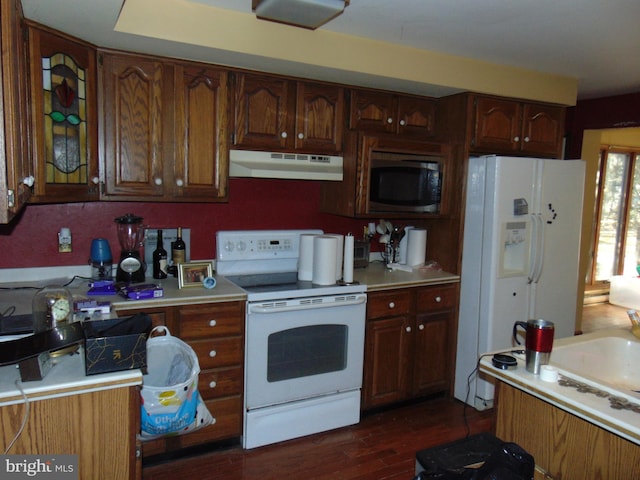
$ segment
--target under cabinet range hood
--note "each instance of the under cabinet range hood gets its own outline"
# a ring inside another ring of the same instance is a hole
[[[311,154],[235,150],[231,149],[230,154],[230,168],[229,173],[230,177],[274,178],[285,179],[342,181],[343,177],[343,158],[339,156],[334,156]]]

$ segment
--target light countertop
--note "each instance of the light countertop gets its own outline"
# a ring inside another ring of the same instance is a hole
[[[30,401],[66,396],[142,384],[142,374],[139,369],[127,370],[96,375],[85,375],[82,347],[76,354],[66,355],[54,359],[56,363],[41,381],[19,382],[21,388]],[[0,367],[0,406],[20,403],[24,403],[24,398],[16,383],[21,378],[16,364]]]
[[[458,283],[461,278],[457,275],[439,270],[417,268],[410,272],[399,270],[390,270],[381,262],[371,262],[368,267],[360,269],[354,269],[354,280],[362,284],[366,284],[368,292],[401,288],[422,286],[438,284]]]
[[[539,375],[534,375],[526,370],[525,366],[524,355],[513,355],[517,360],[518,364],[516,369],[502,370],[494,367],[491,361],[492,354],[481,357],[479,368],[481,372],[538,398],[561,409],[626,439],[640,446],[640,414],[630,410],[619,410],[612,408],[608,398],[589,393],[582,393],[571,387],[562,386],[557,382],[550,382],[542,380]],[[587,339],[613,335],[622,336],[633,341],[639,341],[631,334],[630,329],[606,329],[588,334],[560,339],[554,341],[554,348],[559,346],[582,341]],[[621,393],[589,380],[558,368],[559,374],[597,388],[614,396],[625,397]],[[638,400],[629,397],[628,400],[638,404]],[[550,364],[554,367],[552,352]]]

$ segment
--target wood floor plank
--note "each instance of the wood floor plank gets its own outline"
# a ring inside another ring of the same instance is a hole
[[[331,480],[411,480],[414,474],[415,452],[466,437],[467,429],[463,415],[463,403],[446,398],[435,398],[416,404],[364,415],[360,424],[250,450],[244,450],[239,446],[227,447],[196,456],[143,467],[143,480],[166,480],[180,478],[195,478],[199,480],[295,480],[300,479]],[[467,407],[466,414],[471,434],[493,430],[493,415],[491,411],[479,412]]]

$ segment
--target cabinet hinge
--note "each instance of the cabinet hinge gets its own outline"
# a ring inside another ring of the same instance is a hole
[[[7,205],[10,209],[11,208],[15,207],[15,194],[14,190],[8,190],[7,193]]]

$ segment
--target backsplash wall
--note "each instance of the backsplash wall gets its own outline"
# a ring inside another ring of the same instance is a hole
[[[144,218],[144,224],[154,228],[174,228],[179,226],[191,229],[191,259],[215,259],[215,235],[218,230],[259,229],[321,228],[328,232],[345,234],[351,232],[358,237],[362,234],[366,221],[319,213],[320,182],[283,180],[232,178],[229,187],[229,203],[213,204],[116,202],[100,202],[42,205],[29,205],[11,224],[0,226],[0,268],[13,268],[78,265],[88,263],[91,239],[99,237],[108,239],[115,259],[119,256],[120,248],[117,240],[115,218],[128,213],[133,213]],[[61,227],[70,227],[72,235],[72,253],[59,253],[57,234]]]

